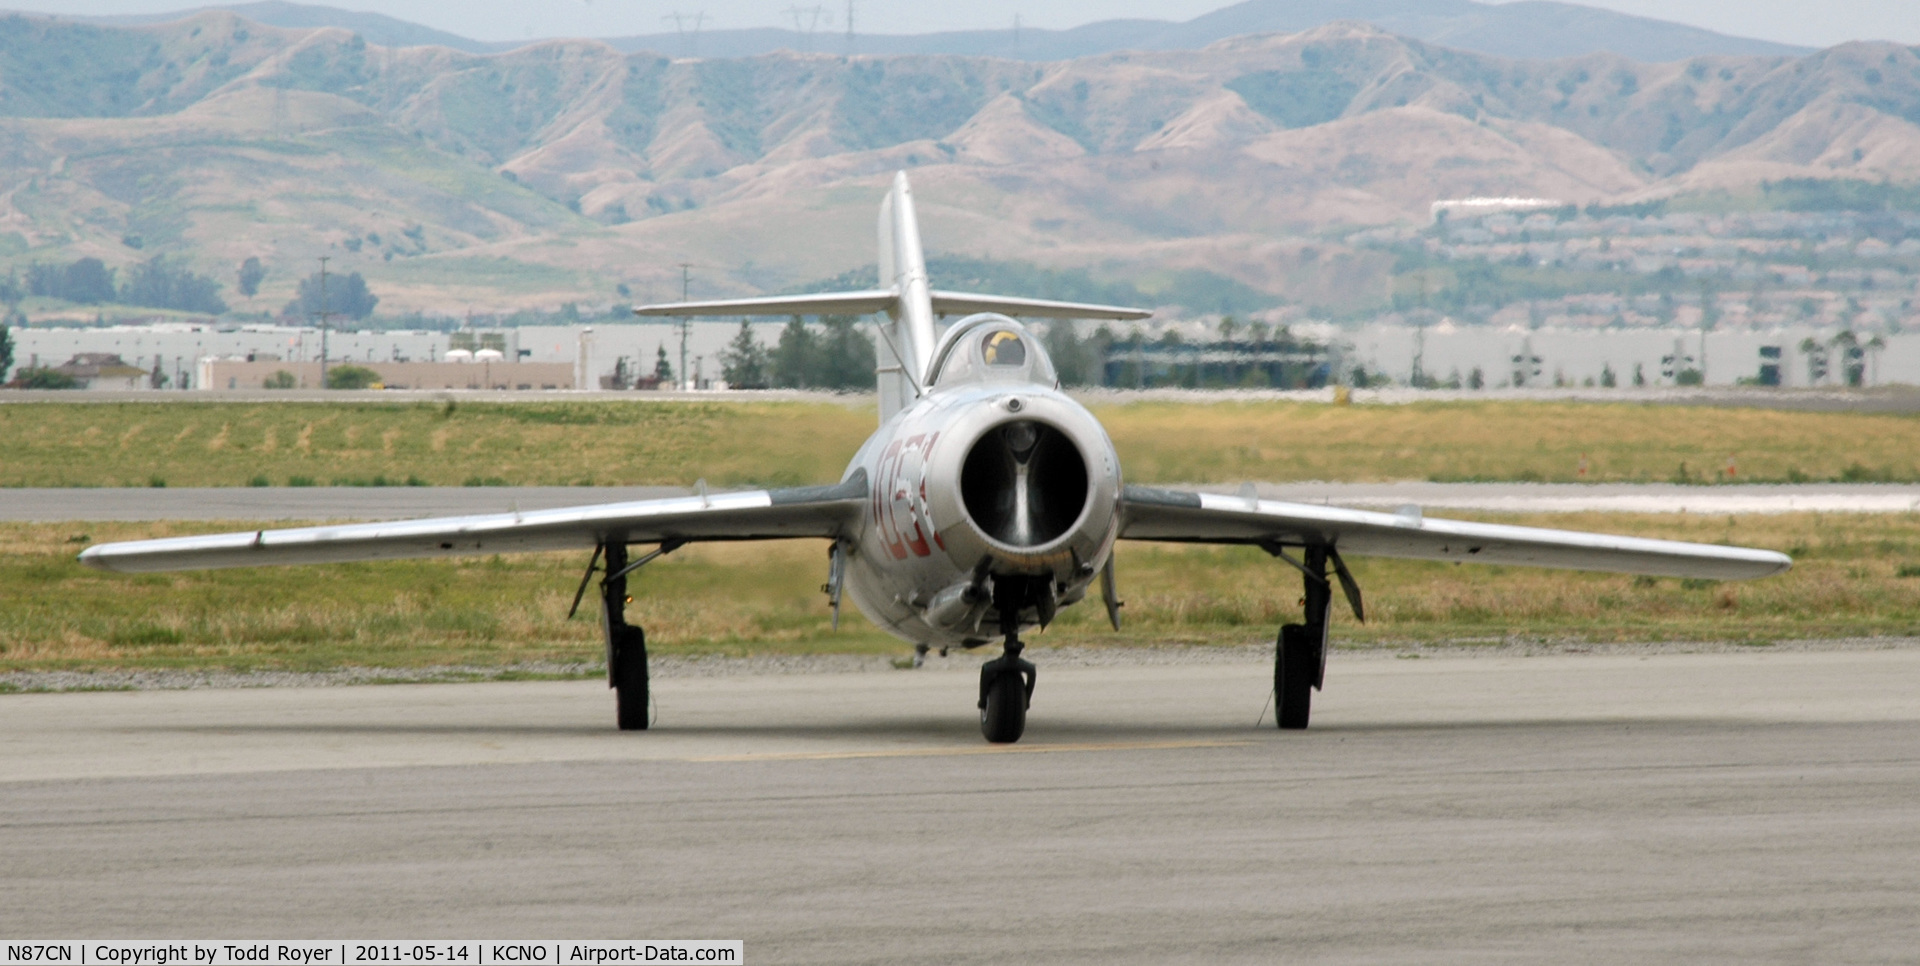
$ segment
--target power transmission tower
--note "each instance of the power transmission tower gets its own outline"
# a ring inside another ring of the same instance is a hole
[[[855,40],[854,25],[854,0],[845,0],[846,52],[851,55],[854,51]]]
[[[804,52],[811,52],[814,33],[825,12],[824,6],[817,4],[811,7],[789,6],[785,11],[794,22],[796,32],[803,34]]]
[[[689,57],[697,56],[697,45],[698,33],[706,18],[703,10],[689,15],[676,11],[662,17],[663,21],[673,22],[681,39],[684,53]],[[686,29],[689,21],[692,25],[691,33]]]

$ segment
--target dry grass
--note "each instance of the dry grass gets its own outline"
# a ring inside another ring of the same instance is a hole
[[[1130,478],[1142,481],[1236,482],[1242,480],[1508,480],[1571,482],[1780,482],[1804,480],[1920,480],[1920,416],[1894,413],[1829,413],[1630,404],[1486,402],[1337,406],[1319,404],[1256,402],[1206,405],[1152,402],[1100,408]]]
[[[342,666],[499,665],[522,660],[595,660],[601,651],[591,601],[572,622],[564,616],[585,559],[566,554],[122,576],[87,571],[72,560],[84,542],[241,528],[241,523],[0,525],[0,669],[88,667],[216,667],[317,669]],[[1365,559],[1352,562],[1366,594],[1372,620],[1362,627],[1342,614],[1334,631],[1342,643],[1467,642],[1511,639],[1764,641],[1822,637],[1920,634],[1920,576],[1920,543],[1920,517],[1806,514],[1760,517],[1589,515],[1498,518],[1507,521],[1759,546],[1789,551],[1798,563],[1788,575],[1745,583],[1650,581],[1612,575]],[[849,609],[841,631],[833,633],[818,585],[826,569],[822,544],[803,541],[755,545],[695,545],[649,567],[634,585],[634,616],[664,653],[906,653]],[[1124,634],[1110,632],[1096,600],[1069,609],[1038,641],[1051,644],[1247,643],[1272,639],[1278,625],[1297,616],[1298,578],[1256,550],[1126,544],[1117,564],[1128,618]]]
[[[701,476],[718,485],[786,485],[834,480],[875,423],[872,413],[830,403],[677,403],[615,402],[497,404],[169,403],[0,405],[0,433],[10,444],[0,468],[0,486],[142,486],[351,485],[596,485],[689,484]]]
[[[0,436],[8,440],[0,486],[220,486],[312,484],[461,485],[689,484],[702,476],[717,485],[832,482],[875,424],[871,410],[825,402],[685,403],[641,401],[487,404],[170,403],[0,405]],[[1643,481],[1920,480],[1920,418],[1899,414],[1819,413],[1620,404],[1481,402],[1349,407],[1283,402],[1151,403],[1100,406],[1097,411],[1116,441],[1128,479],[1139,482],[1234,482],[1245,479]]]

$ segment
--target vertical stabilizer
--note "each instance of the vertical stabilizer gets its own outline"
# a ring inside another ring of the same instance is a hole
[[[880,287],[899,293],[878,338],[876,348],[880,416],[883,421],[912,402],[916,395],[915,385],[925,387],[935,341],[930,290],[910,186],[905,172],[897,172],[891,190],[880,207],[878,230]]]

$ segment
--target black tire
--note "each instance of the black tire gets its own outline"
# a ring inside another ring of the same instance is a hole
[[[635,626],[624,626],[622,639],[615,646],[613,675],[616,697],[618,729],[623,730],[648,730],[650,723],[650,684],[648,663],[643,629]]]
[[[1283,625],[1278,643],[1275,668],[1276,722],[1279,729],[1298,730],[1307,728],[1310,716],[1312,688],[1317,677],[1318,643],[1308,640],[1305,625]]]
[[[1009,669],[998,674],[989,686],[981,712],[982,735],[991,743],[1015,743],[1023,736],[1028,700],[1023,676],[1016,670]]]

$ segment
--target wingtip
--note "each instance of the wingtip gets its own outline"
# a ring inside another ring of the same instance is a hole
[[[107,571],[113,570],[107,563],[101,547],[96,546],[87,549],[78,554],[77,561],[82,565],[94,570]]]

